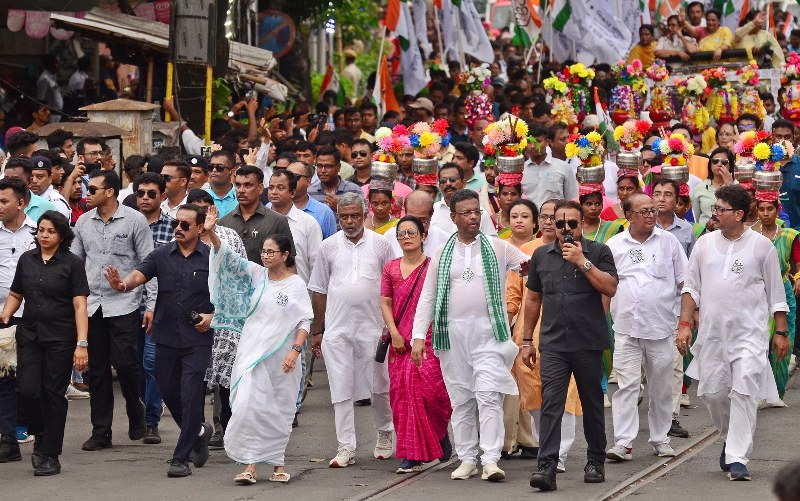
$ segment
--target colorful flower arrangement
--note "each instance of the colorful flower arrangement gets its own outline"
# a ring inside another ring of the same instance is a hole
[[[381,127],[377,129],[375,133],[378,149],[373,156],[373,161],[392,163],[396,163],[396,155],[411,145],[407,129],[401,125],[397,125],[394,130],[387,127]]]
[[[764,132],[765,136],[761,139],[752,147],[752,154],[755,161],[756,170],[768,172],[779,170],[782,160],[789,158],[793,155],[793,146],[788,142],[774,142],[772,136],[762,130],[758,132]]]
[[[485,154],[493,157],[500,156],[516,157],[522,155],[528,143],[528,127],[525,121],[513,115],[507,115],[498,121],[490,124],[485,128],[484,133],[483,143]]]
[[[414,124],[408,130],[408,134],[410,145],[415,151],[419,157],[428,158],[434,158],[439,152],[441,148],[446,148],[450,143],[449,123],[444,119],[437,119],[431,124],[424,122],[418,122]],[[396,131],[402,131],[399,126],[395,126]]]
[[[725,68],[721,67],[711,68],[702,71],[702,76],[706,81],[709,87],[714,88],[720,88],[728,84]]]
[[[737,71],[737,75],[740,83],[752,86],[758,85],[759,81],[759,74],[758,72],[759,68],[757,64],[752,60],[747,66],[744,66]]]
[[[788,56],[782,68],[782,76],[787,82],[800,81],[800,55],[796,52],[791,52]]]
[[[458,85],[463,86],[466,90],[473,91],[484,91],[491,83],[491,74],[488,63],[484,63],[479,66],[473,66],[467,71],[460,74],[457,81]]]
[[[759,117],[762,123],[766,116],[766,111],[762,100],[757,89],[753,88],[748,88],[743,91],[742,95],[739,99],[739,109],[742,114],[753,114]]]
[[[669,70],[667,69],[665,61],[660,59],[656,59],[647,69],[646,72],[647,76],[654,82],[666,82],[669,77]]]
[[[612,113],[621,111],[626,113],[626,115],[632,118],[637,117],[642,108],[643,104],[642,94],[638,92],[634,92],[631,86],[627,85],[618,85],[612,89],[611,95],[610,106]]]
[[[581,63],[576,63],[568,67],[565,67],[563,71],[564,81],[572,84],[589,88],[595,76],[595,71],[592,69],[585,66]]]
[[[682,78],[676,77],[674,82],[678,90],[679,94],[694,97],[706,97],[710,94],[711,90],[708,86],[706,79],[701,75],[696,74],[691,76]]]
[[[566,96],[556,96],[551,103],[551,113],[555,122],[561,122],[571,127],[578,124],[578,117],[575,111],[572,100]]]
[[[647,120],[630,120],[621,125],[617,126],[614,130],[614,138],[620,145],[623,150],[630,152],[637,151],[641,148],[643,139],[650,129],[653,124]]]
[[[471,129],[475,122],[481,119],[485,119],[489,121],[494,121],[493,105],[489,96],[483,93],[470,93],[465,99],[464,104],[466,109],[465,118],[468,125]]]
[[[694,153],[694,148],[684,135],[680,133],[667,133],[665,137],[656,139],[652,146],[653,150],[661,153],[663,157],[663,165],[676,166],[683,166],[687,164],[689,159]]]
[[[599,166],[603,164],[602,157],[604,150],[602,142],[602,137],[596,130],[584,135],[573,134],[569,136],[565,151],[567,158],[578,158],[582,166],[587,167]]]
[[[707,105],[710,115],[718,122],[733,121],[740,115],[739,102],[739,98],[729,85],[714,90],[708,100]]]
[[[629,86],[635,93],[645,93],[648,88],[644,79],[644,69],[641,61],[635,58],[629,65],[623,60],[619,60],[616,64],[612,66],[612,75],[617,81],[619,86]]]
[[[734,152],[741,157],[754,157],[754,149],[757,144],[763,143],[770,138],[770,134],[768,132],[761,130],[757,131],[753,130],[748,130],[740,135],[733,148]]]
[[[551,75],[551,76],[544,79],[542,83],[544,88],[549,94],[558,96],[562,96],[566,94],[568,90],[568,86],[562,79],[555,75]]]

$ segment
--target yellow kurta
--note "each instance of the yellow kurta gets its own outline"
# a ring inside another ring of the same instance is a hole
[[[722,26],[717,29],[715,33],[708,35],[701,40],[698,45],[698,51],[713,51],[723,46],[727,46],[729,48],[733,48],[733,35],[729,28]]]
[[[520,408],[527,411],[541,409],[542,403],[542,388],[538,360],[533,370],[529,369],[522,361],[521,352],[517,356],[512,367],[512,373],[518,385],[519,393]],[[521,349],[524,326],[524,307],[527,291],[524,278],[513,272],[508,273],[506,296],[508,313],[513,317],[515,314],[517,319],[513,329],[513,339]],[[571,377],[568,389],[565,411],[578,416],[582,415],[582,410],[574,377]],[[538,238],[521,246],[520,250],[530,255],[539,247],[543,245],[543,240]],[[541,317],[533,333],[533,345],[538,349]]]
[[[753,34],[754,24],[752,21],[735,30],[734,36],[735,48],[748,49],[757,49],[769,44],[774,52],[771,60],[773,68],[778,68],[782,67],[785,61],[783,51],[779,43],[771,33],[762,29]]]

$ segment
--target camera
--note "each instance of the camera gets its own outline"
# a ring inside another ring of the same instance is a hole
[[[94,162],[92,163],[85,163],[83,164],[85,168],[85,174],[88,175],[92,174],[92,173],[101,169],[101,163],[99,162]]]
[[[206,158],[210,158],[211,156],[211,146],[201,146],[201,155]]]

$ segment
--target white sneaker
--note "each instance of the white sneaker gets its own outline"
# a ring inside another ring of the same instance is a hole
[[[462,462],[460,466],[455,470],[451,474],[451,479],[456,480],[466,480],[473,476],[477,475],[479,473],[477,468],[475,464],[464,462]]]
[[[69,384],[65,396],[69,400],[87,399],[90,398],[90,394],[87,392],[81,391],[76,388],[71,384]]]
[[[798,365],[797,357],[793,354],[792,354],[790,358],[790,361],[788,369],[790,375],[797,369]]]
[[[684,394],[682,393],[679,398],[680,406],[680,407],[685,408],[690,408],[691,406],[691,402],[688,394]]]
[[[661,443],[653,446],[654,450],[654,454],[659,457],[675,457],[676,453],[672,447],[667,443]]]
[[[483,466],[483,470],[481,478],[488,481],[497,482],[505,479],[505,474],[503,470],[499,469],[496,463],[488,463]]]
[[[337,454],[329,463],[330,468],[342,468],[346,467],[355,463],[355,456],[354,458],[355,451],[347,447],[340,447],[337,452]]]
[[[616,445],[610,449],[606,453],[606,458],[616,461],[630,461],[632,458],[632,448],[627,448],[621,445]]]
[[[607,380],[608,384],[617,384],[617,380],[616,376],[615,371],[612,370]]]
[[[393,433],[392,431],[378,431],[378,436],[374,452],[374,457],[377,459],[382,460],[391,458],[394,452]]]
[[[557,473],[562,473],[566,472],[565,464],[563,460],[559,458],[558,460],[556,469]]]
[[[604,402],[604,408],[611,408],[611,402],[607,394],[604,394],[604,398],[603,396]]]

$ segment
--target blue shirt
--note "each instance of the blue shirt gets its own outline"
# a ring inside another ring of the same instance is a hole
[[[206,191],[211,194],[215,205],[218,210],[220,219],[232,211],[237,207],[238,203],[236,196],[235,188],[233,186],[230,191],[222,198],[218,197],[214,192],[212,188],[208,188]]]
[[[55,205],[51,202],[35,194],[31,191],[30,193],[31,197],[29,202],[24,210],[25,214],[38,224],[39,218],[46,212],[52,210],[57,210]]]
[[[213,334],[211,330],[199,332],[191,321],[187,312],[211,313],[215,310],[211,303],[208,285],[210,247],[198,241],[195,249],[187,256],[183,256],[176,241],[160,246],[151,252],[135,269],[142,273],[147,280],[158,278],[158,292],[151,336],[154,343],[177,348],[184,348],[198,346],[213,346]]]
[[[301,210],[315,218],[322,229],[323,239],[325,239],[337,232],[337,221],[334,212],[325,204],[309,196],[307,205]]]
[[[783,165],[780,169],[783,177],[783,181],[780,191],[780,202],[788,216],[788,223],[791,228],[800,230],[800,157],[797,155],[793,155],[791,160]]]

